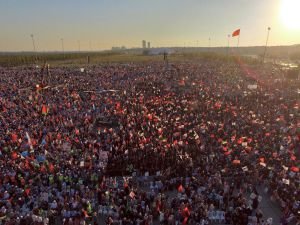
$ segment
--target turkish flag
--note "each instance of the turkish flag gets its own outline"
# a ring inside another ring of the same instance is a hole
[[[49,110],[47,106],[43,104],[42,107],[42,113],[43,115],[47,115]]]
[[[235,30],[232,34],[232,37],[239,36],[240,34],[240,29]]]
[[[299,168],[294,166],[292,166],[291,169],[291,171],[295,172],[299,172]]]
[[[184,189],[182,185],[180,185],[177,190],[179,191],[177,192],[181,192],[180,193],[184,191]]]

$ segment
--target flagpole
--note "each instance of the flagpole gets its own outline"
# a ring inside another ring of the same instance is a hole
[[[237,48],[239,47],[240,34],[238,35]]]
[[[230,35],[228,33],[228,38],[227,43],[228,41],[227,46],[227,58],[229,55],[229,45]]]
[[[238,36],[237,47],[236,52],[238,60],[240,59],[239,56],[238,50],[240,38],[240,32]]]

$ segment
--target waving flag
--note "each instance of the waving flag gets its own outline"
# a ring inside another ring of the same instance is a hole
[[[182,193],[184,190],[183,186],[180,184],[180,185],[177,190],[178,190],[178,192]]]
[[[240,29],[235,30],[232,34],[232,37],[239,36],[240,34]]]
[[[42,115],[47,115],[49,110],[49,109],[44,103],[42,106]]]

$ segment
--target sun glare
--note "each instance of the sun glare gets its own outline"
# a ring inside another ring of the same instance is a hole
[[[290,29],[299,29],[300,31],[300,0],[282,0],[281,7],[281,13],[280,11],[281,20],[284,25],[285,26]]]

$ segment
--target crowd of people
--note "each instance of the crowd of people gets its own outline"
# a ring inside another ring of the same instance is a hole
[[[275,66],[248,66],[240,60],[235,63],[202,60],[204,61],[172,64],[153,62],[142,64],[114,64],[91,66],[82,70],[75,68],[54,68],[47,72],[36,68],[0,68],[0,224],[68,224],[99,224],[138,225],[165,224],[169,225],[188,224],[209,224],[216,223],[240,225],[257,224],[272,224],[272,218],[266,218],[260,206],[262,197],[256,189],[262,186],[274,202],[280,205],[282,212],[281,224],[299,224],[300,214],[300,153],[299,80],[290,81],[282,78],[282,71]]]

